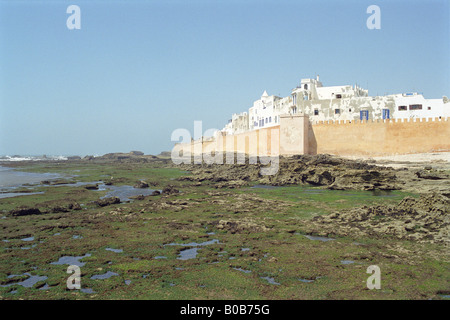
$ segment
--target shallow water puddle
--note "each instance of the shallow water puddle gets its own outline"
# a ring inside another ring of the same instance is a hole
[[[120,274],[111,271],[107,271],[106,273],[98,275],[93,275],[90,279],[94,280],[99,279],[107,279],[113,276],[117,276]]]
[[[298,280],[305,283],[310,283],[315,281],[311,279],[305,279],[299,278]]]
[[[324,237],[317,236],[305,235],[303,235],[307,238],[311,240],[317,240],[325,242],[328,241],[332,241],[336,239],[332,238]]]
[[[65,265],[63,264],[71,265],[75,265],[81,267],[85,265],[85,263],[78,261],[86,257],[90,257],[92,255],[88,253],[83,256],[66,256],[60,257],[58,261],[50,263],[50,264],[57,265]]]
[[[185,249],[180,251],[178,256],[177,259],[180,260],[187,260],[191,259],[196,258],[199,248],[195,248],[201,246],[212,245],[210,244],[220,243],[218,239],[214,239],[200,243],[193,242],[185,244],[177,243],[170,243],[163,246],[177,246],[194,247],[194,248]]]
[[[196,257],[198,253],[197,251],[200,250],[197,248],[193,248],[189,249],[180,250],[179,255],[177,258],[179,260],[187,260],[196,258]]]
[[[15,193],[7,192],[3,192],[5,193],[0,193],[0,199],[7,198],[15,197],[20,196],[31,195],[44,194],[44,192],[19,192]]]
[[[342,259],[341,264],[348,265],[348,264],[352,264],[355,262],[351,260],[343,260]]]
[[[22,275],[12,275],[8,276],[8,278],[12,278],[25,275],[29,276],[30,277],[20,282],[14,283],[10,283],[6,285],[0,285],[2,287],[8,287],[14,285],[19,285],[24,287],[29,288],[33,287],[37,282],[43,281],[48,279],[48,277],[46,276],[34,276],[29,273],[25,273]]]
[[[20,247],[20,249],[25,250],[29,250],[37,246],[37,244],[33,244],[32,246],[26,247]]]
[[[24,238],[20,240],[24,241],[33,241],[34,239],[33,235],[32,237]]]
[[[274,278],[268,277],[259,277],[266,280],[271,284],[277,285],[281,285],[279,284],[281,283],[275,282]]]
[[[241,268],[232,268],[235,270],[245,273],[251,273],[251,271],[250,270],[246,270]]]
[[[123,252],[123,249],[106,248],[105,249],[105,250],[110,251],[117,253],[119,253]]]
[[[99,186],[99,191],[106,190],[111,190],[104,196],[100,198],[102,199],[110,197],[118,197],[121,202],[125,202],[132,201],[130,197],[142,195],[145,196],[151,195],[156,190],[148,188],[136,188],[132,186],[128,185],[119,186],[109,185],[104,185],[104,184]],[[160,191],[162,190],[157,190]]]

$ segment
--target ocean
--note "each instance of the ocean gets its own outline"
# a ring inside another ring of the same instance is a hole
[[[25,155],[27,156],[17,155],[10,156],[8,155],[3,155],[5,156],[0,156],[0,162],[3,161],[9,162],[10,161],[32,161],[53,160],[66,160],[69,159],[65,156],[48,156],[44,155],[38,156],[33,156]]]

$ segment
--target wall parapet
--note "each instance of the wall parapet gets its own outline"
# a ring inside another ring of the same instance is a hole
[[[432,117],[428,118],[403,118],[389,119],[385,119],[353,120],[315,120],[311,121],[312,126],[319,125],[344,125],[365,124],[373,124],[384,123],[388,124],[397,123],[404,123],[427,122],[445,122],[449,121],[449,117]]]

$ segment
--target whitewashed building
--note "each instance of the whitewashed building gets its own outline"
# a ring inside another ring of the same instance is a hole
[[[290,96],[284,98],[269,94],[265,90],[260,99],[256,100],[247,112],[233,115],[231,121],[222,131],[226,134],[234,134],[279,125],[280,115],[302,113],[307,114],[312,123],[320,121],[339,120],[351,121],[360,120],[395,119],[420,118],[445,118],[450,116],[450,104],[447,96],[440,99],[425,99],[422,95],[415,93],[398,94],[382,96],[369,96],[368,91],[356,85],[330,86],[324,87],[318,76],[314,79],[302,79],[299,86],[293,89]]]

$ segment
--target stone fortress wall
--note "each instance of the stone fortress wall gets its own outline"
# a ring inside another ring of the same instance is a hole
[[[280,117],[280,125],[246,132],[234,135],[221,135],[212,139],[199,139],[190,143],[176,144],[174,151],[190,152],[194,154],[204,153],[211,154],[219,152],[233,153],[234,152],[264,156],[306,154],[331,154],[343,156],[355,155],[368,156],[381,156],[401,154],[441,152],[450,152],[450,118],[392,119],[381,120],[321,121],[312,124],[308,116],[303,114],[294,115],[284,115]]]
[[[302,79],[301,84],[292,90],[291,96],[282,98],[268,95],[265,91],[259,100],[255,101],[248,111],[240,114],[234,114],[228,124],[211,138],[176,144],[173,150],[175,156],[182,149],[184,154],[214,154],[218,152],[231,153],[235,152],[261,156],[307,154],[331,154],[343,156],[386,156],[391,155],[450,151],[450,101],[446,96],[441,99],[425,99],[421,94],[411,93],[370,97],[368,91],[357,86],[336,86],[326,87],[322,85],[317,75],[317,79]]]

